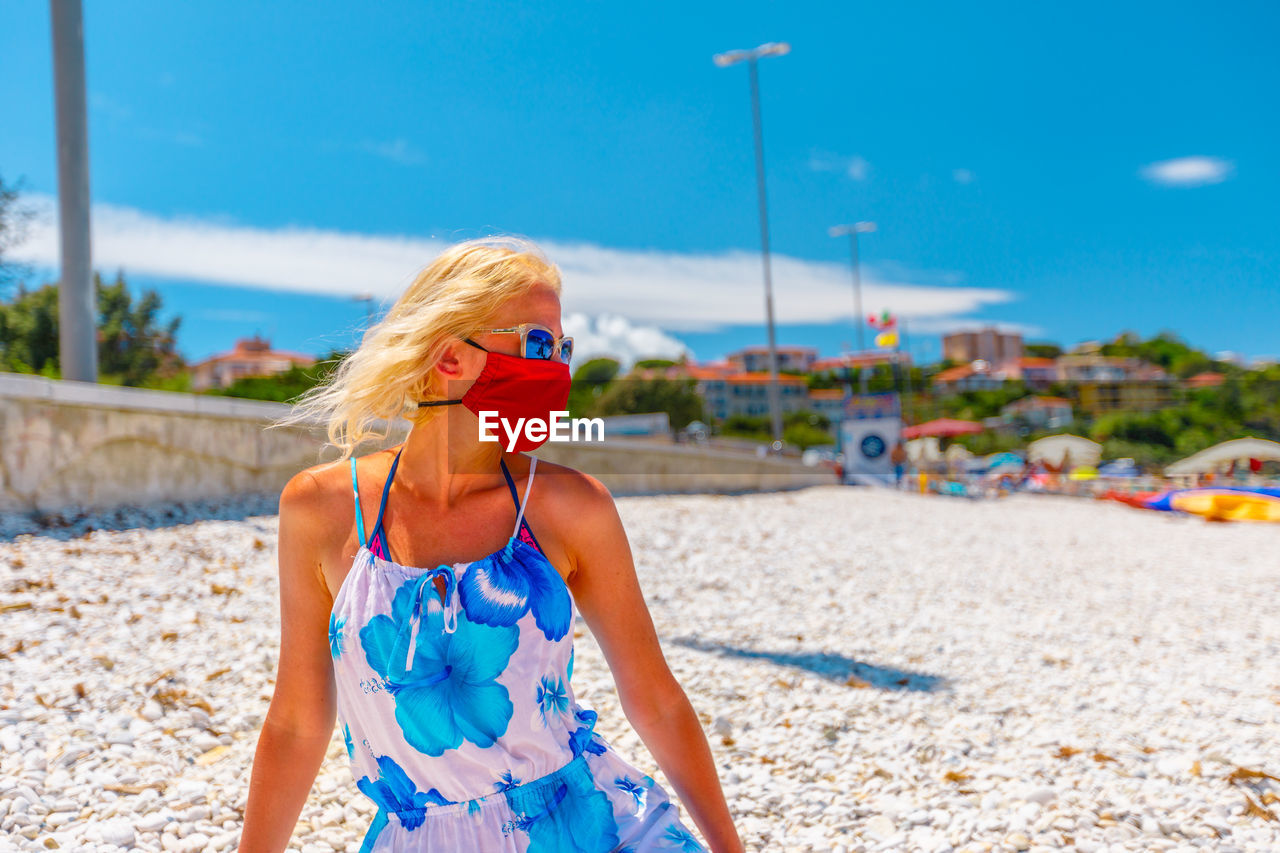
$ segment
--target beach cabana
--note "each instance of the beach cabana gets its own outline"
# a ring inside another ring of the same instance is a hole
[[[1102,445],[1085,438],[1069,434],[1060,434],[1043,438],[1030,443],[1027,449],[1029,462],[1044,462],[1056,468],[1061,466],[1068,455],[1072,466],[1096,466],[1101,459]]]
[[[1256,438],[1246,438],[1226,441],[1196,453],[1165,468],[1165,475],[1171,477],[1188,477],[1219,470],[1228,467],[1231,463],[1256,459],[1264,461],[1280,461],[1280,443]]]
[[[903,438],[912,439],[924,437],[953,437],[961,435],[981,433],[984,429],[982,424],[972,421],[943,418],[904,428],[902,432]]]

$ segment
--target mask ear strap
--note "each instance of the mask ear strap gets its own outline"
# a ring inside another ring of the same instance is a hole
[[[454,400],[448,400],[421,402],[416,405],[419,407],[424,407],[457,404],[464,402],[461,398]],[[487,349],[473,341],[468,337],[462,339],[472,346],[489,353]]]

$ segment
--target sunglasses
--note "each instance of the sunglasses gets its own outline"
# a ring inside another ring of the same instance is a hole
[[[500,333],[518,333],[520,337],[520,351],[524,358],[549,360],[553,358],[565,364],[570,363],[573,351],[573,338],[569,336],[557,338],[549,328],[534,323],[523,323],[516,327],[479,330],[483,332]]]

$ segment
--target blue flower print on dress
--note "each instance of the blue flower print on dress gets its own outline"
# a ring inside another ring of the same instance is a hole
[[[348,725],[344,722],[343,729],[344,741],[347,753],[350,759],[354,759],[354,743]]]
[[[495,784],[496,791],[500,793],[507,791],[520,785],[522,780],[514,777],[510,771],[505,771]]]
[[[344,650],[344,637],[343,630],[346,620],[345,618],[338,619],[336,614],[331,612],[330,616],[328,633],[329,637],[329,643],[332,657],[337,658]]]
[[[569,746],[574,757],[580,756],[585,752],[600,755],[605,753],[606,748],[603,742],[594,732],[594,728],[598,715],[594,710],[577,709],[574,715],[576,720],[581,724],[579,728],[570,733]]]
[[[406,830],[413,830],[419,827],[425,819],[425,814],[416,814],[411,810],[424,809],[429,805],[448,805],[453,803],[446,799],[434,788],[426,792],[420,792],[402,768],[389,756],[382,756],[377,759],[378,767],[378,778],[374,780],[365,775],[357,783],[358,789],[373,800],[383,811],[400,813],[400,821]]]
[[[537,712],[544,728],[550,726],[549,717],[553,718],[557,715],[563,715],[569,713],[569,700],[567,691],[563,680],[557,677],[543,676],[536,690],[536,696]]]
[[[572,677],[574,662],[575,649],[571,647],[567,670],[565,678],[566,682],[570,682]]]
[[[648,792],[648,788],[652,786],[652,780],[648,777],[650,784],[646,786],[643,782],[636,782],[626,775],[616,778],[614,784],[620,790],[633,798],[636,813],[643,811],[644,805]]]
[[[527,612],[532,612],[536,623],[549,641],[558,641],[568,633],[572,610],[568,589],[555,567],[537,550],[511,536],[503,550],[470,565],[460,580],[458,591],[463,609],[471,621],[495,627],[513,626]]]
[[[372,618],[358,634],[369,666],[384,679],[396,705],[395,716],[408,743],[425,754],[437,757],[467,740],[485,749],[506,732],[514,708],[506,688],[496,682],[518,645],[518,627],[489,627],[459,618],[452,633],[445,632],[444,609],[429,574],[408,580],[396,590],[390,615],[381,614]],[[420,601],[423,613],[415,631],[412,622],[415,601]],[[411,665],[406,672],[406,657],[412,650]]]
[[[665,846],[685,853],[706,853],[705,849],[691,833],[677,826],[669,826],[662,837]]]
[[[515,827],[529,833],[528,853],[603,853],[614,850],[618,843],[617,826],[609,800],[603,792],[590,785],[580,791],[578,786],[563,781],[552,791],[537,792],[534,797],[509,795],[509,804],[521,817]]]

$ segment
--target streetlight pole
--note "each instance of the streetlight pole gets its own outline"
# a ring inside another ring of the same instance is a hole
[[[859,353],[866,353],[863,325],[866,321],[862,313],[859,246],[858,245],[858,233],[874,233],[877,229],[876,223],[871,221],[861,221],[850,224],[833,226],[827,230],[830,237],[837,237],[846,235],[850,236],[851,266],[854,287],[855,321]],[[865,367],[861,367],[859,371],[861,393],[867,394],[867,376]]]
[[[82,0],[50,0],[55,93],[60,239],[59,309],[59,356],[62,379],[95,383],[98,379],[96,329],[97,299],[92,274],[90,226],[90,200]]]
[[[852,277],[854,285],[855,321],[859,351],[865,351],[864,326],[865,320],[862,314],[859,248],[858,239],[858,233],[874,233],[877,229],[876,222],[866,221],[860,221],[852,224],[833,226],[828,230],[829,236],[834,237],[848,235],[850,239]]]
[[[773,440],[772,449],[781,450],[782,423],[772,291],[770,249],[762,127],[757,62],[762,57],[785,55],[791,49],[787,43],[767,43],[750,50],[738,50],[714,55],[713,60],[718,67],[725,67],[744,61],[748,62],[754,133],[759,213],[761,229],[762,256],[770,374],[769,393]]]

